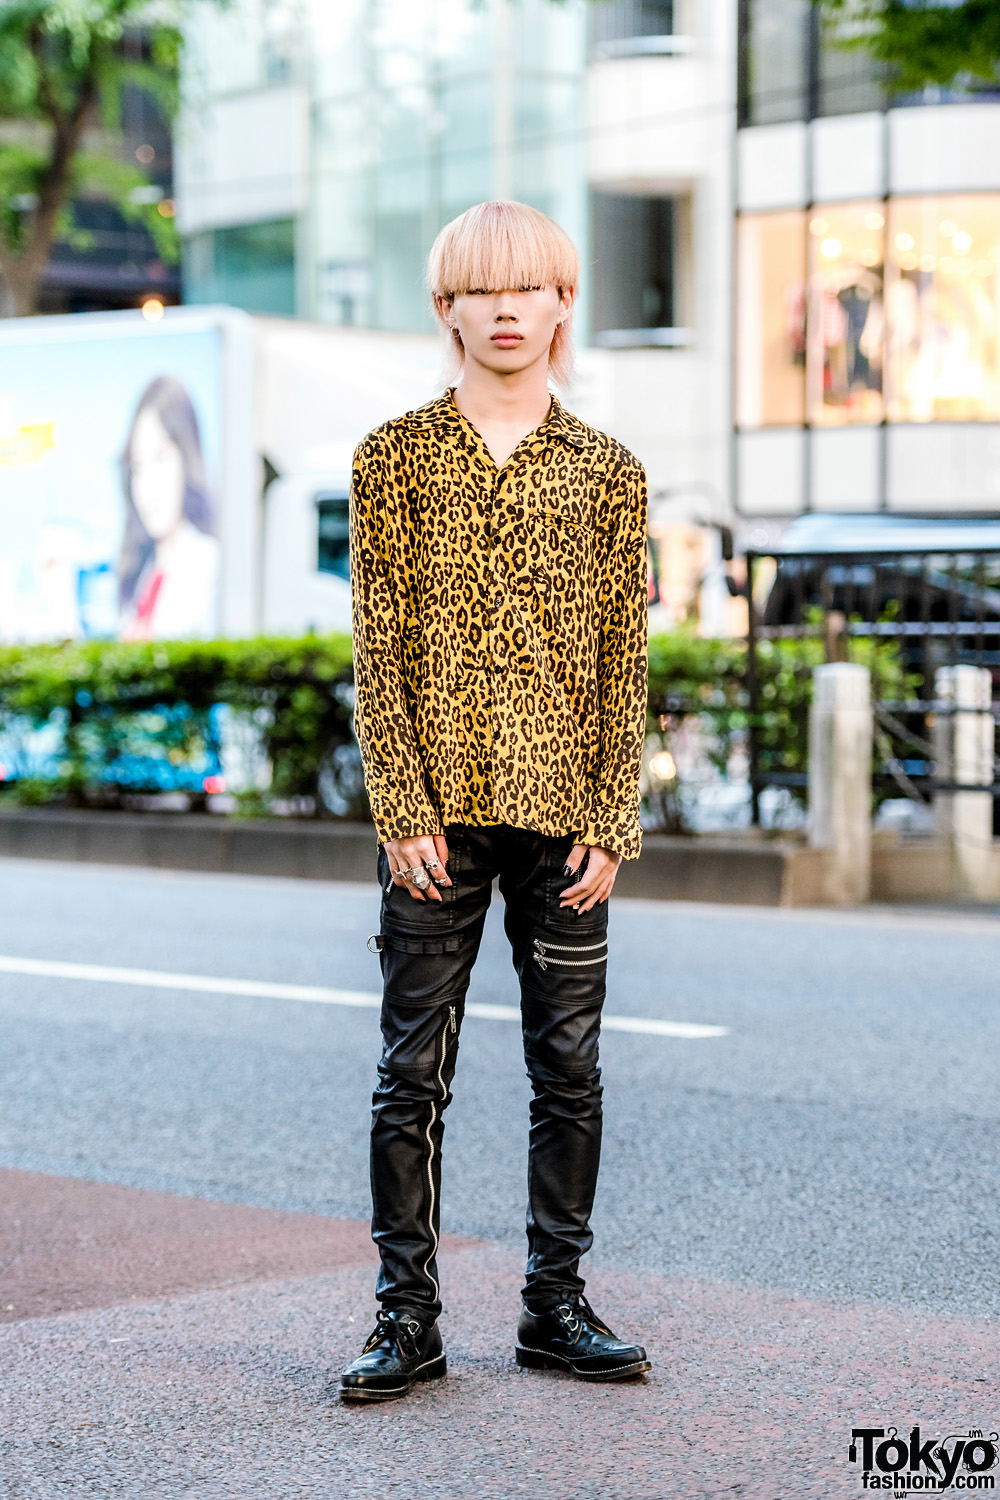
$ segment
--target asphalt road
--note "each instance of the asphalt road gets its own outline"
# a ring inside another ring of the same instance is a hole
[[[728,1035],[693,1040],[609,1032],[602,1043],[607,1127],[592,1260],[627,1272],[721,1280],[749,1288],[988,1317],[1000,1313],[997,1054],[1000,1041],[1000,917],[924,912],[812,913],[622,901],[613,906],[609,1012],[728,1027]],[[270,1207],[358,1218],[368,1215],[366,1136],[377,1043],[377,1011],[0,972],[0,1165]],[[0,860],[0,955],[367,991],[378,989],[378,967],[364,940],[377,924],[378,888]],[[523,1237],[527,1088],[517,1026],[508,1021],[468,1018],[445,1142],[444,1229],[520,1249]],[[470,998],[486,1004],[516,1005],[514,981],[496,908],[490,919]]]

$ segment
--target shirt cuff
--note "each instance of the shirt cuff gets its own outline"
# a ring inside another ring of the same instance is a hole
[[[398,813],[387,815],[378,813],[373,808],[373,816],[380,846],[391,840],[417,837],[441,835],[445,832],[440,819],[432,810],[426,813]]]
[[[626,860],[638,859],[641,847],[641,829],[637,804],[625,808],[606,805],[597,800],[592,805],[590,815],[584,824],[578,842],[591,847],[600,846],[619,854]]]

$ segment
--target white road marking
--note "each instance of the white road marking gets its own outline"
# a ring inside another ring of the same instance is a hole
[[[382,997],[377,993],[179,973],[7,956],[0,955],[0,972],[58,979],[130,985],[160,989],[315,1003],[380,1010]],[[602,1029],[686,1039],[696,1039],[725,1036],[730,1029],[722,1026],[605,1014],[602,1018]],[[521,1022],[518,1007],[468,1002],[464,1014],[479,1019]]]
[[[603,1015],[602,1020],[602,1029],[645,1034],[667,1036],[684,1039],[697,1039],[719,1037],[729,1034],[729,1028],[717,1025],[660,1020],[655,1018],[646,1018],[610,1015]]]
[[[616,1030],[635,1033],[668,1036],[687,1039],[697,1039],[727,1035],[730,1028],[714,1025],[668,1021],[659,1019],[610,1015],[606,1013],[602,1017],[602,1030]],[[466,1015],[486,1019],[521,1021],[521,1014],[517,1007],[468,1002],[465,1007]]]
[[[380,1008],[381,998],[373,993],[237,979],[34,959],[0,956],[0,972],[103,983],[127,984],[145,987],[261,998],[269,998],[370,1008]]]

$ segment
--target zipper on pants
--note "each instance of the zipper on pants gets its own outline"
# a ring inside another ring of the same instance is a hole
[[[549,966],[588,967],[600,962],[602,957],[606,957],[606,952],[598,952],[607,949],[607,939],[593,944],[557,944],[535,937],[533,941],[534,946],[533,959],[543,971]],[[580,959],[553,957],[553,953],[594,953],[594,957]]]
[[[430,1115],[426,1135],[428,1149],[427,1156],[427,1172],[429,1195],[428,1230],[432,1245],[424,1266],[424,1272],[433,1289],[435,1300],[440,1296],[440,1285],[430,1273],[429,1267],[436,1254],[439,1238],[434,1228],[434,1212],[436,1204],[436,1194],[433,1175],[435,1148],[431,1133],[438,1117],[437,1101],[431,1100]],[[449,1004],[447,1017],[441,1031],[441,1049],[437,1077],[442,1104],[447,1096],[447,1089],[443,1075],[446,1060],[449,1034],[457,1034],[456,1006]]]

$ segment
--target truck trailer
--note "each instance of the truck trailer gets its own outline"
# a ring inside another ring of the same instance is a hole
[[[347,524],[351,455],[368,430],[434,396],[444,386],[443,347],[435,336],[388,334],[251,315],[221,306],[130,311],[10,320],[0,330],[0,641],[24,642],[93,637],[135,639],[287,634],[350,629]]]

